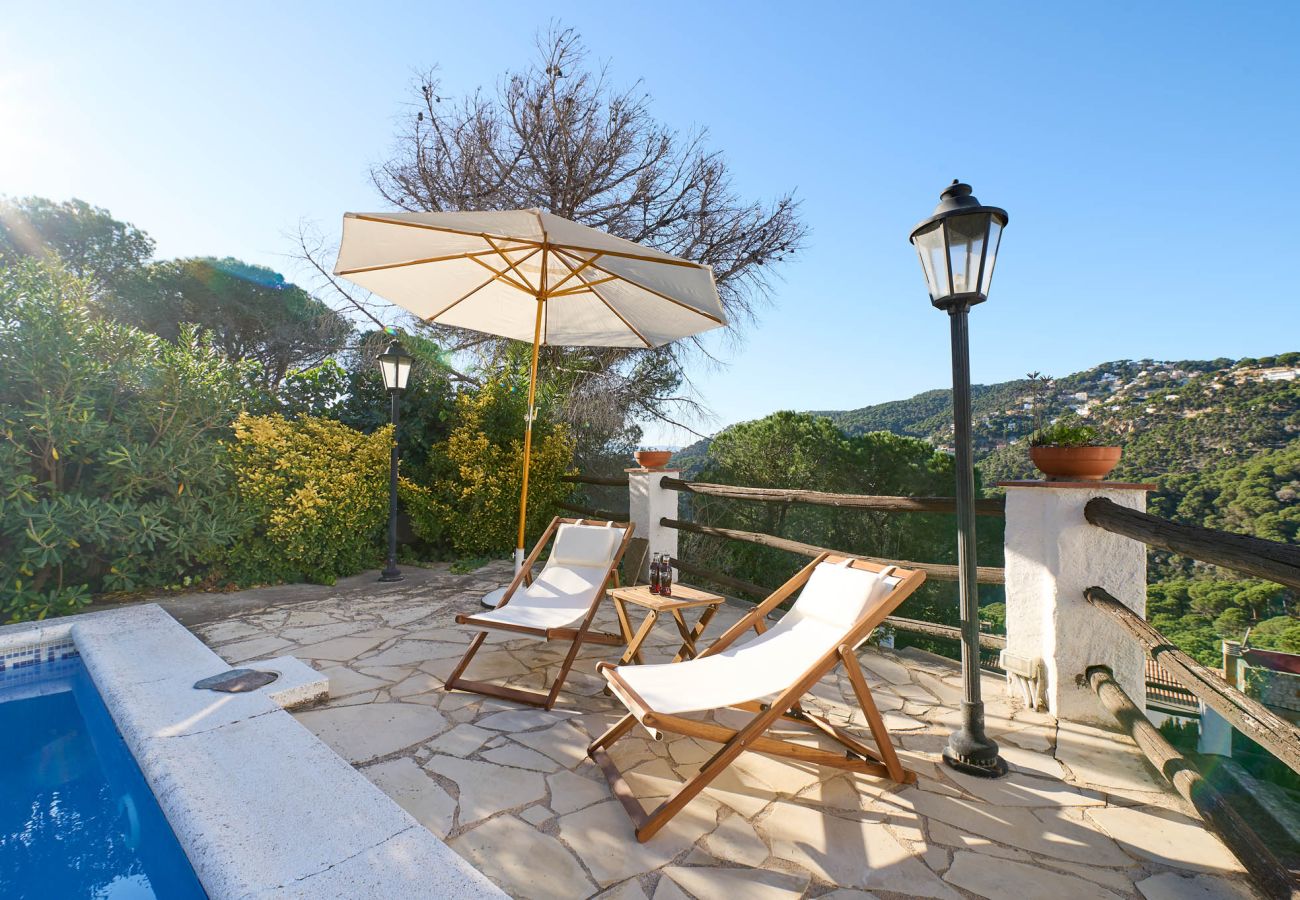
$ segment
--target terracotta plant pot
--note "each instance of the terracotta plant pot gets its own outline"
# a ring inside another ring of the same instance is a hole
[[[656,469],[663,468],[671,458],[673,451],[651,450],[639,450],[634,453],[635,461],[644,468],[649,469]]]
[[[1089,446],[1075,447],[1039,446],[1030,448],[1030,457],[1035,466],[1046,475],[1048,481],[1067,480],[1101,481],[1117,465],[1121,457],[1122,448]]]

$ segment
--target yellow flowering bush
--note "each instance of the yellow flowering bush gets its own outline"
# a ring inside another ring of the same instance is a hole
[[[523,391],[513,390],[507,376],[491,379],[478,390],[457,395],[456,423],[446,441],[433,447],[429,468],[433,479],[429,485],[403,484],[403,500],[416,534],[430,543],[448,543],[460,555],[500,555],[514,548],[517,535],[523,452]],[[565,429],[540,419],[534,425],[525,548],[531,546],[556,511],[555,505],[572,490],[558,478],[570,470],[574,443]]]
[[[387,480],[392,431],[389,426],[367,435],[333,420],[307,417],[290,421],[278,415],[258,417],[243,415],[234,424],[235,439],[229,447],[238,498],[246,531],[231,549],[229,559],[234,579],[242,583],[307,581],[326,584],[380,563],[384,550],[383,529],[387,519]]]

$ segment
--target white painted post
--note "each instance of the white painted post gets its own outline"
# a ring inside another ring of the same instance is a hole
[[[1197,746],[1197,753],[1232,757],[1232,744],[1233,726],[1214,710],[1201,703],[1200,708],[1199,732]]]
[[[664,476],[680,476],[681,469],[650,469],[637,467],[626,469],[629,482],[629,515],[634,527],[634,536],[646,539],[650,546],[640,577],[644,579],[648,578],[649,560],[653,554],[666,553],[675,558],[678,551],[678,533],[676,529],[666,528],[659,523],[662,518],[679,518],[678,505],[678,492],[664,488],[660,483]]]
[[[1232,756],[1233,726],[1215,711],[1200,702],[1199,734],[1197,748],[1199,753],[1209,755]],[[1224,640],[1222,644],[1223,669],[1225,681],[1234,688],[1240,690],[1245,686],[1241,683],[1242,647],[1240,642]]]
[[[1108,665],[1118,683],[1140,709],[1145,706],[1145,653],[1131,637],[1083,598],[1084,589],[1097,584],[1145,618],[1147,548],[1143,543],[1096,528],[1084,519],[1084,507],[1089,500],[1102,496],[1128,508],[1145,510],[1147,492],[1155,486],[1100,482],[1022,482],[1002,483],[1007,489],[1005,538],[1007,653],[1028,660],[1040,659],[1046,680],[1045,693],[1048,710],[1058,718],[1111,727],[1112,721],[1082,677],[1087,667]]]

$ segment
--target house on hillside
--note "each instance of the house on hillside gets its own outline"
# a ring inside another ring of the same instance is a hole
[[[1294,366],[1274,366],[1265,368],[1243,368],[1232,373],[1235,383],[1239,384],[1251,381],[1266,381],[1270,382],[1283,381],[1293,381],[1300,377],[1300,367]]]
[[[1288,721],[1300,725],[1300,655],[1277,651],[1252,648],[1245,642],[1223,641],[1224,679],[1248,696],[1256,699]]]

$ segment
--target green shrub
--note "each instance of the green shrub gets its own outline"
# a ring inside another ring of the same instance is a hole
[[[1059,423],[1038,429],[1030,438],[1030,445],[1034,447],[1046,446],[1059,447],[1081,447],[1102,445],[1096,428],[1086,425],[1074,425]]]
[[[431,481],[424,487],[405,482],[404,497],[416,535],[431,542],[448,542],[460,556],[500,555],[516,545],[522,473],[524,412],[527,397],[507,374],[492,378],[476,391],[464,391],[456,398],[455,425],[446,441],[433,447],[428,465]],[[529,483],[526,547],[538,537],[555,512],[555,505],[572,491],[570,486],[558,480],[571,466],[574,444],[565,430],[540,418],[534,426]]]
[[[16,621],[70,613],[86,603],[91,592],[166,586],[198,576],[239,530],[220,440],[241,403],[244,374],[191,329],[182,330],[175,344],[127,327],[98,321],[88,312],[93,285],[53,264],[29,260],[0,269],[0,621]]]
[[[1267,619],[1253,628],[1249,637],[1249,646],[1261,649],[1270,649],[1290,653],[1300,653],[1300,618],[1288,614]]]
[[[408,515],[412,530],[418,538],[431,546],[434,557],[449,547],[447,523],[450,513],[446,490],[438,491],[402,474],[399,480],[399,497],[402,508]]]
[[[367,435],[332,420],[313,418],[290,420],[274,415],[262,417],[243,416],[236,421],[230,450],[239,505],[246,527],[230,554],[231,577],[243,584],[301,580],[326,584],[379,563],[384,550],[383,529],[387,519],[387,493],[391,427]]]
[[[954,459],[922,440],[879,431],[847,436],[830,419],[812,414],[784,411],[726,428],[714,437],[695,480],[756,487],[808,489],[851,494],[933,496],[952,493]],[[776,535],[839,550],[892,559],[955,562],[956,522],[952,515],[925,513],[897,515],[793,504],[751,503],[726,498],[690,496],[687,518],[711,526]],[[697,564],[769,587],[780,585],[808,561],[791,552],[690,534],[682,541],[681,556]],[[956,624],[958,607],[955,584],[931,580],[905,602],[898,615],[933,622]],[[981,519],[977,532],[982,563],[996,566],[1001,560],[1001,522]],[[997,586],[984,586],[983,599],[990,602],[1002,599]]]
[[[982,623],[988,623],[993,634],[1006,634],[1006,606],[1004,602],[984,603],[979,609],[979,617]]]

